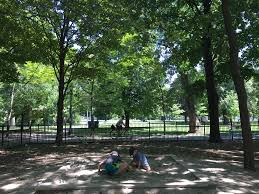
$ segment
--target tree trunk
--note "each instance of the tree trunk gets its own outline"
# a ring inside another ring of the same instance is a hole
[[[124,105],[123,104],[123,109],[125,116],[125,127],[128,128],[129,128],[130,116],[131,104],[131,100],[129,96],[130,92],[128,88],[124,88],[124,90],[122,92],[122,101]]]
[[[28,121],[28,126],[31,126],[32,120],[32,108],[30,105],[28,108],[28,118],[27,123]]]
[[[15,83],[13,83],[12,91],[11,96],[10,107],[7,120],[8,124],[10,125],[11,120],[12,116],[13,109],[13,105],[15,93]]]
[[[228,120],[231,120],[227,117],[226,112],[226,111],[224,108],[222,111],[223,123],[223,125],[228,125],[230,121]]]
[[[12,121],[13,106],[15,93],[15,83],[13,83],[12,91],[11,96],[10,104],[10,108],[8,112],[6,122],[7,120],[7,131],[6,136],[9,136],[10,125],[11,126],[14,124],[10,121]]]
[[[90,128],[94,128],[95,127],[94,122],[93,107],[93,99],[94,85],[95,80],[94,79],[91,81],[91,85],[90,100],[90,107],[91,117],[91,121],[90,124],[91,122]]]
[[[16,120],[14,114],[11,119],[10,124],[11,126],[15,126],[16,124]]]
[[[73,119],[73,111],[72,107],[73,93],[73,89],[71,86],[70,93],[69,108],[69,122],[70,120],[69,125],[69,130],[68,135],[71,135],[72,131]]]
[[[210,21],[207,25],[205,34],[203,38],[203,43],[204,61],[205,71],[206,81],[206,85],[208,100],[208,105],[210,121],[210,134],[209,141],[212,142],[221,142],[221,140],[219,128],[219,121],[218,100],[218,95],[216,89],[214,78],[214,68],[212,56],[211,34],[210,30],[211,28],[211,24]],[[204,15],[206,15],[210,14],[211,4],[211,0],[205,0],[203,1],[204,11]]]
[[[163,124],[164,136],[166,133],[166,125],[165,120],[166,120],[165,105],[165,99],[163,90],[161,86],[160,85],[161,95],[162,106],[163,116]]]
[[[91,82],[91,86],[90,99],[90,104],[91,118],[91,122],[95,121],[94,120],[93,113],[93,97],[94,83],[94,78]]]
[[[20,127],[21,132],[23,132],[24,126],[24,116],[25,116],[24,112],[22,112],[21,117],[21,121],[20,125],[21,129]],[[21,138],[22,138],[22,137],[21,136]]]
[[[189,131],[187,132],[191,133],[195,133],[196,131],[196,118],[195,107],[193,103],[194,102],[188,101],[187,104],[188,109],[189,125]]]
[[[128,111],[125,111],[125,127],[128,128],[129,128],[129,125],[130,115]]]
[[[64,65],[65,57],[60,57],[59,82],[58,92],[59,91],[57,106],[57,129],[56,142],[59,146],[62,142],[63,134],[63,124],[64,118],[63,114],[64,106],[64,101],[65,97],[64,90],[65,89],[64,86],[65,86],[64,79],[65,74],[64,73]]]
[[[237,38],[234,30],[232,26],[232,22],[231,18],[229,1],[227,0],[222,0],[222,10],[224,19],[224,23],[226,31],[228,38],[229,47],[230,51],[229,56],[230,54],[230,66],[231,72],[238,98],[239,107],[241,123],[243,141],[244,159],[244,168],[246,169],[255,170],[254,153],[254,145],[253,145],[251,129],[248,109],[247,104],[247,95],[245,87],[244,81],[241,75],[240,66],[238,58],[238,54],[239,50],[238,49]]]
[[[181,82],[186,95],[185,96],[185,108],[188,115],[189,121],[189,133],[195,133],[196,131],[196,113],[195,109],[194,100],[192,93],[189,88],[189,82],[188,75],[183,73],[180,73]]]
[[[65,70],[65,63],[66,55],[68,51],[68,41],[67,43],[69,28],[69,23],[70,21],[68,15],[64,12],[62,23],[60,27],[60,35],[56,34],[59,38],[59,66],[55,68],[57,69],[57,74],[56,74],[59,84],[58,90],[59,92],[57,106],[57,131],[56,142],[59,146],[62,142],[63,134],[64,114],[63,116],[64,107],[64,103],[66,92],[67,87],[68,89],[69,82],[69,78],[66,83],[66,88],[65,85],[65,76],[66,72],[68,69]]]
[[[188,121],[187,120],[187,112],[184,112],[184,122],[186,125]]]

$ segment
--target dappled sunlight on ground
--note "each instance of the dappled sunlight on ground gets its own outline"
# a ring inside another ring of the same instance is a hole
[[[8,184],[2,187],[2,189],[8,191],[8,190],[12,190],[17,188],[22,185],[20,184],[22,183],[18,184],[20,183],[10,183],[12,184]]]
[[[247,171],[243,170],[242,151],[242,144],[238,142],[229,142],[217,144],[210,144],[206,142],[149,142],[130,144],[132,143],[109,143],[104,143],[57,146],[52,144],[31,145],[9,149],[0,150],[0,193],[35,193],[36,189],[43,185],[51,187],[53,184],[69,188],[68,185],[75,186],[84,193],[84,186],[89,185],[96,186],[96,188],[90,188],[89,193],[93,193],[98,189],[104,193],[173,193],[207,193],[202,190],[190,188],[209,181],[217,184],[217,193],[259,193],[259,173]],[[144,150],[150,162],[153,171],[148,173],[141,171],[134,171],[121,176],[97,175],[97,165],[103,154],[107,153],[114,149],[118,150],[124,159],[129,162],[128,149],[132,145],[136,146]],[[258,152],[259,144],[257,144],[256,162],[258,169]],[[115,188],[119,185],[128,185],[126,187]]]

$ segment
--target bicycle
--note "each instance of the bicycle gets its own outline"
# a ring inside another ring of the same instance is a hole
[[[113,125],[112,124],[110,132],[109,131],[110,135],[111,138],[116,137],[114,138],[123,137],[128,137],[129,135],[129,128],[124,127],[126,128],[120,127],[116,127]]]

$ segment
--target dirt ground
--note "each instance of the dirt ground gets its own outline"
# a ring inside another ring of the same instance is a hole
[[[257,172],[247,171],[243,169],[243,155],[241,142],[226,142],[218,144],[213,144],[205,142],[189,142],[154,142],[132,143],[102,143],[74,144],[58,146],[51,144],[37,144],[0,150],[0,193],[58,193],[156,193],[259,193],[259,142],[255,143],[256,153],[256,162]],[[98,175],[96,167],[102,155],[109,152],[114,149],[118,150],[125,161],[129,162],[128,149],[132,145],[137,146],[145,152],[153,169],[150,173],[139,171],[134,171],[118,177],[111,177],[107,175]]]

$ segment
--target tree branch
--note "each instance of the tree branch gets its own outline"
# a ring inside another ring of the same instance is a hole
[[[197,14],[198,13],[200,15],[202,15],[202,11],[198,8],[198,6],[194,0],[187,0],[187,4],[192,8],[195,13],[195,10]]]

